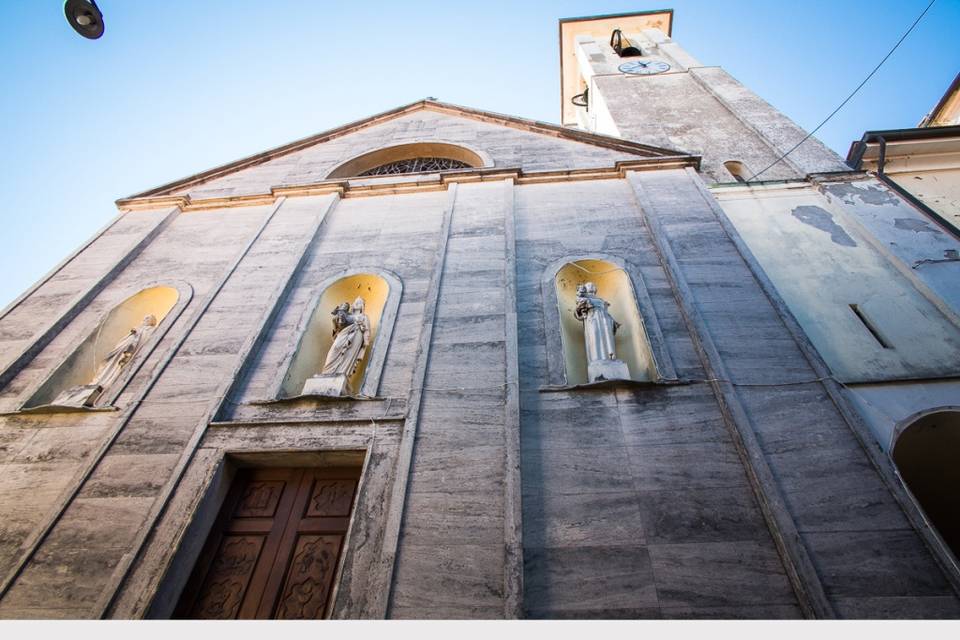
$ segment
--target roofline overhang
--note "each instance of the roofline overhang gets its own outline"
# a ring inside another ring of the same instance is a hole
[[[668,37],[672,37],[672,21],[674,9],[662,9],[660,10],[650,10],[646,11],[596,15],[579,17],[563,18],[559,20],[560,24],[571,22],[583,22],[608,19],[635,17],[647,15],[662,14],[670,14],[671,18],[670,25],[668,28]]]
[[[859,141],[852,142],[846,158],[846,163],[853,169],[857,170],[861,168],[864,155],[870,145],[881,138],[887,142],[897,142],[955,137],[960,136],[960,125],[937,127],[921,127],[885,130],[867,131]]]

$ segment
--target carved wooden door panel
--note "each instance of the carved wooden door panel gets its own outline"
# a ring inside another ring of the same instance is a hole
[[[238,475],[178,605],[175,617],[228,619],[243,618],[313,619],[326,617],[337,566],[355,497],[360,470],[356,468],[302,469],[263,468],[242,470]]]

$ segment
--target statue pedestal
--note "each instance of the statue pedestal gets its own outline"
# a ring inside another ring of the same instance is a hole
[[[93,407],[95,403],[103,391],[103,387],[96,384],[90,384],[75,386],[60,393],[50,404],[56,406],[89,407]]]
[[[314,395],[334,397],[338,397],[346,395],[348,391],[347,384],[347,376],[340,374],[324,374],[309,377],[306,381],[302,390],[302,395]]]
[[[625,362],[615,359],[608,360],[596,360],[588,363],[588,378],[590,383],[608,380],[627,380],[631,379],[628,367]]]

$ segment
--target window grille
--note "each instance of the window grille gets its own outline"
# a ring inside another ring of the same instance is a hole
[[[456,169],[471,168],[468,164],[454,159],[433,157],[418,157],[390,162],[370,169],[360,174],[360,176],[373,176],[444,171]]]

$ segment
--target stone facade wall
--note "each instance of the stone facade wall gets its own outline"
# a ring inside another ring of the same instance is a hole
[[[363,473],[335,593],[333,618],[668,617],[928,616],[960,614],[956,592],[926,546],[923,530],[874,458],[766,282],[744,253],[719,206],[692,170],[664,168],[598,179],[533,183],[510,177],[444,185],[443,190],[363,196],[330,194],[278,198],[269,205],[127,214],[141,244],[124,263],[122,250],[88,246],[77,261],[119,265],[82,304],[44,306],[44,325],[12,312],[0,321],[0,334],[15,341],[50,334],[22,359],[1,391],[0,437],[5,446],[0,487],[3,574],[1,617],[169,617],[238,467],[362,463]],[[655,384],[592,388],[557,388],[551,375],[551,308],[544,305],[544,273],[574,255],[624,263],[663,340],[659,353],[676,377]],[[324,281],[351,269],[390,271],[404,286],[375,397],[281,400],[270,395],[286,355],[297,343],[296,326]],[[18,399],[43,378],[114,304],[144,285],[182,280],[193,291],[116,401],[118,411],[35,414],[18,412]],[[425,112],[422,125],[457,130],[495,158],[508,147],[532,167],[579,167],[565,141],[515,142],[517,132],[465,120],[452,124]],[[314,181],[315,173],[264,173],[269,163],[199,193],[260,193],[265,182]],[[392,127],[378,125],[379,146],[408,140],[409,115]],[[614,163],[604,148],[589,162]],[[22,303],[44,296],[44,285]]]

